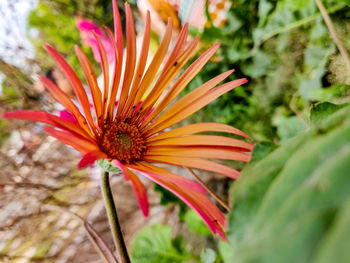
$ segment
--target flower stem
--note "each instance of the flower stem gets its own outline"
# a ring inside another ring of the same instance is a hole
[[[110,227],[112,231],[114,241],[122,263],[129,263],[131,262],[129,257],[121,229],[114,201],[110,186],[109,179],[109,172],[103,172],[101,176],[101,188],[104,200]]]

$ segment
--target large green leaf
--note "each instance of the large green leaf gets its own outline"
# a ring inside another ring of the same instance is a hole
[[[229,219],[229,246],[220,246],[220,253],[224,254],[226,250],[231,250],[223,257],[226,262],[291,262],[350,262],[350,255],[345,244],[350,242],[348,217],[349,219],[350,179],[349,175],[350,167],[350,106],[338,110],[332,116],[321,118],[317,125],[288,141],[265,158],[255,163],[243,171],[242,177],[232,188],[232,198],[235,204]]]

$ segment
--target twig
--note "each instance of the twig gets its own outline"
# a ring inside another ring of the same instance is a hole
[[[105,254],[104,251],[105,250],[108,254],[111,259],[112,259],[113,263],[118,263],[118,262],[113,253],[106,243],[103,239],[92,226],[92,225],[87,222],[86,220],[76,213],[73,212],[68,209],[61,207],[53,205],[46,205],[43,207],[49,210],[59,210],[68,213],[72,215],[83,223],[84,227],[88,234],[88,236],[90,240],[101,255],[105,260],[107,262],[109,262],[108,258]],[[101,244],[104,249],[104,250],[103,250],[99,244],[100,243]]]
[[[217,194],[213,191],[197,176],[192,169],[188,167],[183,167],[186,168],[189,173],[197,180],[200,185],[204,188],[214,197],[216,201],[220,203],[220,205],[226,209],[228,213],[229,211],[230,213],[230,208]]]
[[[304,124],[307,127],[305,128],[310,128],[310,124],[300,111],[299,111],[295,105],[295,101],[298,94],[298,92],[296,92],[292,97],[291,102],[290,100],[289,106],[291,109],[296,115]]]
[[[342,56],[345,61],[347,67],[350,72],[350,59],[348,54],[346,50],[338,36],[335,30],[334,26],[330,17],[321,0],[315,0],[318,7],[325,22],[336,45]]]

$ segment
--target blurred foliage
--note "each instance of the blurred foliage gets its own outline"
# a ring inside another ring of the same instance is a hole
[[[301,133],[280,147],[261,161],[251,165],[243,171],[241,180],[234,184],[232,190],[233,210],[229,218],[229,246],[222,246],[221,251],[226,253],[226,262],[349,262],[350,256],[347,247],[349,236],[349,204],[350,196],[348,190],[350,186],[349,174],[350,166],[350,106],[336,110],[330,103],[317,105],[312,112],[311,119],[317,114],[318,121],[310,130]],[[332,115],[328,116],[329,111],[336,111]]]
[[[306,128],[303,122],[298,119],[306,118],[310,107],[313,103],[326,100],[337,103],[349,101],[350,83],[344,76],[348,76],[344,63],[339,55],[335,55],[335,46],[323,21],[314,0],[293,1],[285,0],[278,1],[268,0],[234,0],[228,14],[228,21],[223,28],[208,27],[200,35],[205,47],[215,42],[222,42],[216,59],[209,64],[189,86],[190,91],[214,76],[234,67],[237,73],[231,78],[248,77],[249,83],[223,96],[208,106],[193,118],[224,122],[246,131],[256,142],[282,142],[294,133],[286,134],[285,126],[295,126],[296,132]],[[328,0],[322,2],[335,19],[336,30],[342,30],[344,38],[350,33],[350,11],[346,1]],[[350,48],[349,41],[344,40],[345,45]],[[338,65],[332,66],[333,61],[337,61]],[[193,28],[191,33],[198,33]],[[299,118],[293,116],[297,114]]]
[[[176,263],[185,262],[189,260],[192,256],[189,252],[185,250],[182,237],[172,238],[172,230],[170,226],[155,225],[151,227],[146,227],[139,232],[132,245],[132,262],[135,263]]]

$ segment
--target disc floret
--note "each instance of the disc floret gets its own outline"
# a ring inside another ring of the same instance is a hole
[[[145,142],[143,138],[136,125],[131,124],[124,122],[112,121],[114,122],[107,123],[104,128],[103,134],[100,140],[100,146],[101,150],[107,154],[111,158],[116,159],[123,163],[129,163],[140,158],[145,148]]]

